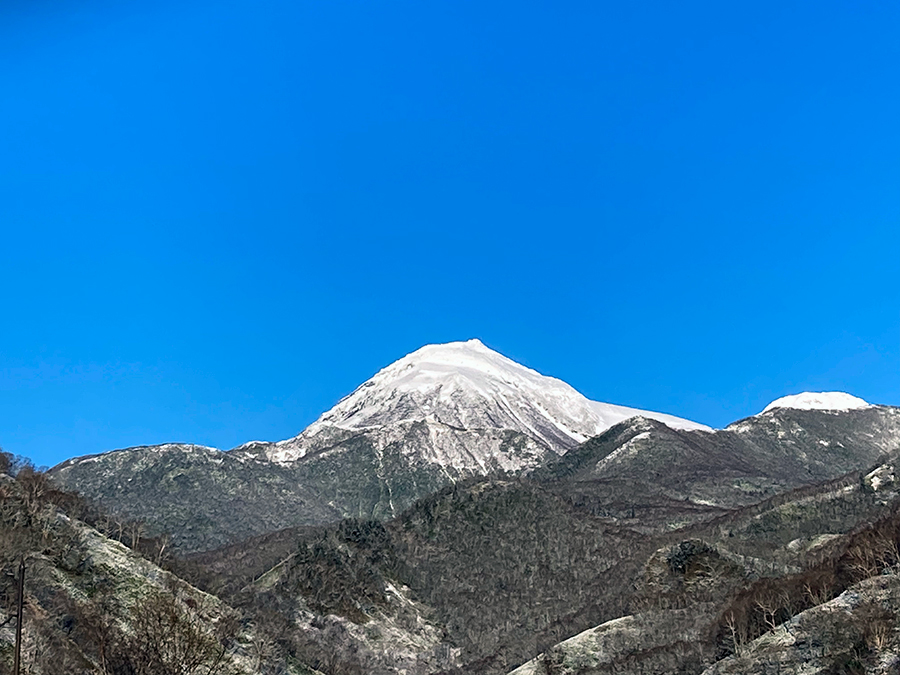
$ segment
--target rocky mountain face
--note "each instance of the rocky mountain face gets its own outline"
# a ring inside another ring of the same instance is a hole
[[[185,444],[133,448],[65,461],[50,471],[56,482],[98,501],[115,514],[145,521],[153,532],[170,532],[181,550],[204,550],[283,527],[332,522],[342,517],[390,519],[420,498],[461,479],[494,473],[521,474],[535,469],[621,421],[640,415],[676,429],[708,429],[702,425],[668,415],[590,401],[560,380],[541,375],[473,341],[426,346],[380,371],[298,436],[278,443],[251,442],[227,452]]]

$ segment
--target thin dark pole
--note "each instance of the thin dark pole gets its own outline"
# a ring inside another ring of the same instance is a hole
[[[18,583],[17,612],[16,639],[14,661],[14,675],[20,675],[21,650],[23,615],[25,563],[23,557],[20,561]]]

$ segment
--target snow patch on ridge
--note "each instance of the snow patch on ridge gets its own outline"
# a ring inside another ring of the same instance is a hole
[[[591,407],[600,419],[604,430],[632,417],[640,416],[659,421],[674,429],[689,430],[714,431],[710,427],[688,420],[664,413],[653,412],[617,405],[592,401],[588,401]]]
[[[777,408],[788,408],[804,410],[819,410],[842,411],[865,408],[871,405],[864,400],[844,392],[803,392],[803,393],[782,397],[769,404],[762,412],[767,412]]]
[[[162,455],[172,452],[189,452],[213,454],[222,454],[221,450],[213,447],[193,444],[179,443],[162,443],[164,444],[145,445],[116,449],[95,454],[80,456],[68,459],[57,465],[59,468],[96,462],[109,455],[122,455],[130,453],[137,453]]]

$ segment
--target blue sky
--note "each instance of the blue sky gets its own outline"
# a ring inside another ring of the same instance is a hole
[[[250,440],[291,437],[380,368],[424,344],[474,337],[540,372],[562,378],[594,399],[674,413],[716,426],[759,411],[773,398],[803,390],[845,390],[874,402],[900,405],[900,40],[900,4],[884,2],[288,2],[129,2],[22,0],[0,6],[0,446],[49,465],[70,456],[138,444],[183,440],[226,448]]]

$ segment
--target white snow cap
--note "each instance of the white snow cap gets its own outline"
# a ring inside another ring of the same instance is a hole
[[[869,407],[871,404],[862,399],[844,392],[803,392],[803,393],[782,397],[769,404],[763,411],[764,413],[777,408],[788,408],[806,410],[821,410],[844,411]]]
[[[435,417],[447,423],[469,428],[501,426],[509,428],[524,427],[533,432],[532,424],[526,423],[523,409],[527,408],[545,418],[545,423],[578,442],[598,433],[627,418],[638,415],[653,418],[675,428],[709,430],[706,426],[669,415],[591,401],[561,380],[545,376],[510,359],[487,347],[478,339],[425,346],[389,365],[326,413],[309,430],[313,432],[322,425],[331,425],[349,429],[360,429],[399,420]]]

